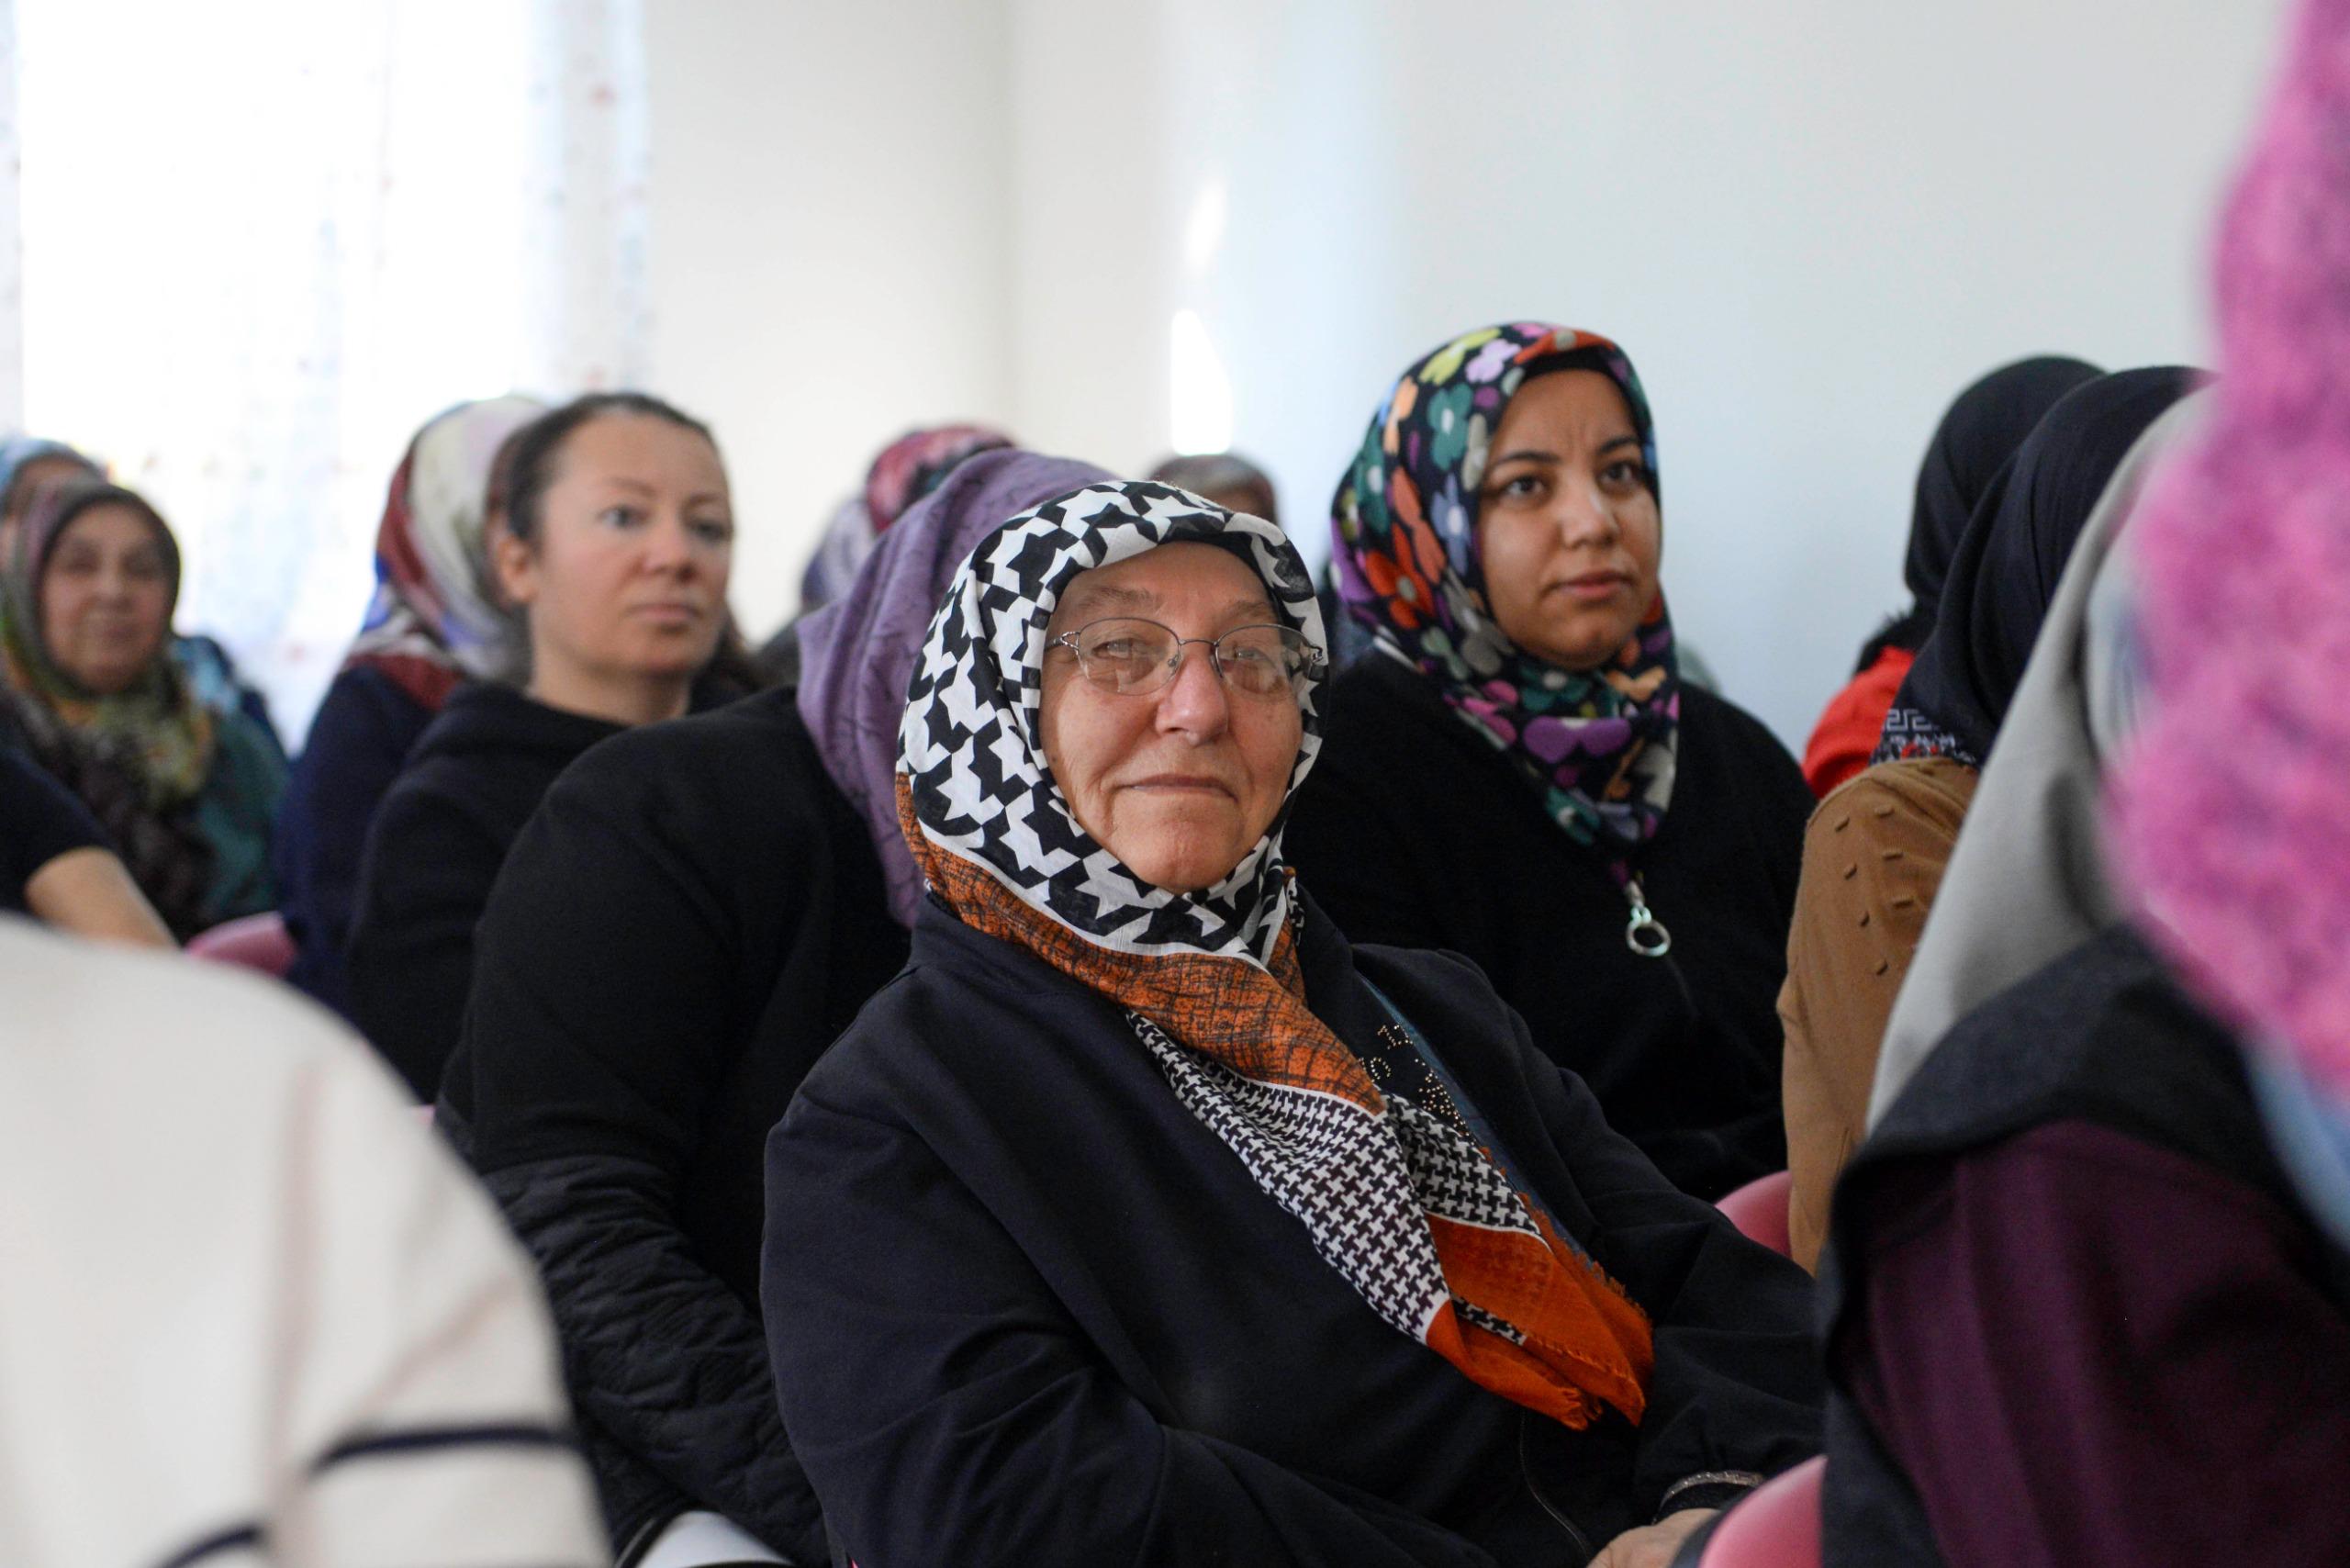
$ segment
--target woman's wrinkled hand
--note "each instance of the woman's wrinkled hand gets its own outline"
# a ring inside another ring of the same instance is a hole
[[[1627,1531],[1611,1540],[1592,1562],[1590,1568],[1667,1568],[1684,1541],[1718,1510],[1694,1508],[1676,1512],[1650,1526]]]

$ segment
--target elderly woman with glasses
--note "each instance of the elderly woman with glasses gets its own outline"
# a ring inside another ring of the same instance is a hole
[[[769,1143],[762,1298],[784,1420],[842,1552],[867,1563],[1660,1565],[1712,1510],[1817,1446],[1807,1282],[1656,1173],[1468,964],[1442,955],[1349,946],[1283,862],[1281,824],[1319,748],[1325,645],[1309,577],[1277,528],[1162,484],[1091,485],[1013,519],[973,551],[934,619],[901,729],[900,817],[928,885],[907,965],[812,1071]]]

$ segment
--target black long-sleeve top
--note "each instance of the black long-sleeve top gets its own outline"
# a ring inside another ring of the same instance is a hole
[[[27,911],[26,890],[30,879],[50,862],[75,849],[109,846],[101,827],[86,808],[62,785],[7,741],[0,740],[0,911],[21,913]]]
[[[1672,932],[1672,950],[1661,959],[1636,956],[1625,941],[1629,904],[1602,862],[1570,840],[1510,763],[1444,707],[1433,684],[1396,659],[1373,653],[1331,683],[1322,752],[1294,806],[1283,846],[1304,885],[1351,941],[1455,951],[1473,960],[1527,1024],[1538,1047],[1586,1082],[1609,1120],[1683,1190],[1709,1199],[1786,1164],[1780,1087],[1783,1035],[1776,1012],[1811,798],[1795,761],[1756,719],[1705,689],[1684,685],[1674,789],[1664,823],[1632,861],[1651,909]]]
[[[353,1018],[364,1035],[403,1076],[420,1100],[431,1100],[456,1039],[475,965],[475,931],[509,849],[545,792],[564,769],[595,744],[621,733],[623,725],[544,705],[509,687],[485,683],[460,688],[420,738],[369,829],[346,968]]]
[[[1493,1394],[1377,1316],[1217,1135],[1183,1107],[1113,1002],[930,903],[917,920],[912,960],[813,1071],[769,1144],[763,1304],[784,1417],[841,1546],[855,1560],[907,1568],[1049,1563],[1528,1567],[1577,1563],[1622,1529],[1650,1521],[1681,1483],[1692,1506],[1722,1501],[1707,1479],[1779,1471],[1816,1450],[1818,1385],[1810,1335],[1810,1286],[1799,1268],[1741,1238],[1716,1209],[1678,1191],[1606,1124],[1583,1086],[1531,1049],[1521,1025],[1469,964],[1446,955],[1352,947],[1310,906],[1301,954],[1309,1006],[1350,1043],[1379,1027],[1369,979],[1412,1021],[1517,1162],[1517,1174],[1653,1318],[1656,1362],[1642,1425],[1610,1415],[1579,1434]]]
[[[688,1506],[717,1511],[803,1562],[825,1555],[817,1506],[780,1425],[756,1307],[764,1141],[811,1065],[905,958],[907,934],[890,917],[880,868],[864,824],[829,779],[788,690],[774,690],[711,714],[631,732],[597,749],[560,779],[520,837],[479,927],[476,980],[461,1041],[444,1079],[442,1122],[464,1148],[543,1271],[557,1325],[568,1383],[617,1547]]]

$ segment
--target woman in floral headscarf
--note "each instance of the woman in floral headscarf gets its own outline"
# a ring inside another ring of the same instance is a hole
[[[345,959],[367,831],[408,751],[462,680],[512,680],[519,671],[520,638],[490,589],[485,541],[494,459],[508,438],[546,409],[536,399],[510,396],[459,405],[434,418],[417,433],[393,476],[375,545],[377,587],[364,624],[317,713],[289,783],[275,856],[284,914],[297,954],[287,978],[319,1001],[348,1013]]]
[[[1471,967],[1451,957],[1349,946],[1282,859],[1282,820],[1321,749],[1324,641],[1310,577],[1278,528],[1147,481],[1091,485],[1014,518],[972,552],[932,623],[901,726],[900,818],[929,887],[908,964],[809,1075],[768,1148],[763,1306],[785,1423],[839,1544],[859,1562],[1338,1565],[1659,1563],[1708,1512],[1810,1447],[1812,1384],[1800,1273],[1675,1190],[1605,1124],[1584,1089],[1528,1048],[1518,1023]]]
[[[1378,645],[1333,684],[1323,766],[1300,799],[1289,842],[1302,875],[1350,939],[1453,950],[1473,959],[1528,1024],[1538,1047],[1586,1081],[1610,1120],[1684,1190],[1710,1199],[1785,1164],[1778,1109],[1779,1028],[1774,1012],[1809,794],[1791,756],[1753,717],[1682,679],[1658,574],[1662,543],[1655,433],[1641,385],[1623,352],[1604,337],[1532,322],[1467,332],[1411,366],[1378,411],[1334,501],[1334,556],[1342,601]]]

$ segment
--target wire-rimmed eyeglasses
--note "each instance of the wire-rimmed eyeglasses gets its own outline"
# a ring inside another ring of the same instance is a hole
[[[1120,617],[1095,621],[1050,641],[1048,646],[1067,648],[1076,655],[1081,675],[1091,684],[1121,695],[1148,695],[1168,688],[1180,673],[1185,648],[1193,644],[1207,645],[1219,678],[1229,689],[1259,699],[1299,694],[1305,679],[1326,657],[1294,628],[1267,624],[1237,627],[1215,638],[1180,638],[1172,629],[1148,619]]]

